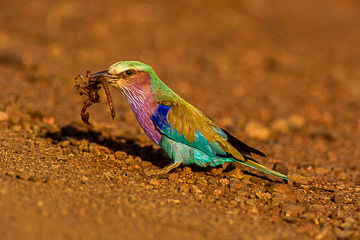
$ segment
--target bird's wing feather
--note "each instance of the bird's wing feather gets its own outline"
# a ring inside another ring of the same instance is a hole
[[[221,156],[230,155],[240,161],[246,161],[243,155],[250,155],[252,152],[264,156],[264,154],[248,146],[237,139],[227,132],[216,126],[213,122],[197,109],[184,101],[180,101],[170,106],[160,105],[152,116],[152,119],[154,123],[160,130],[163,134],[176,141],[181,142],[190,146],[195,147],[210,155],[214,155]]]

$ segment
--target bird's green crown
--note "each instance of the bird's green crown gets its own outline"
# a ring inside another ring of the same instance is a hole
[[[149,73],[151,75],[155,74],[154,70],[150,66],[138,61],[121,61],[114,64],[109,67],[109,73],[112,74],[119,74],[127,70],[134,70],[138,71],[145,72]]]

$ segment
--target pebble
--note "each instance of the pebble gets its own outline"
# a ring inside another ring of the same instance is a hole
[[[127,157],[127,153],[122,151],[116,151],[115,154],[115,158],[119,160],[122,160],[126,158]]]
[[[331,200],[335,203],[337,204],[341,204],[345,202],[345,199],[343,195],[338,193],[336,193],[332,196]]]
[[[224,186],[231,184],[230,183],[230,182],[227,178],[223,178],[219,180],[219,183]]]
[[[95,148],[96,144],[90,144],[90,148],[89,145],[89,144],[88,140],[83,139],[80,143],[79,148],[80,151],[88,152],[90,149],[90,152],[94,153],[94,152],[96,148],[96,146]]]
[[[207,180],[203,177],[199,177],[197,181],[196,180],[197,184],[198,184],[202,185],[207,186],[208,184]]]
[[[217,197],[221,195],[222,194],[222,190],[218,189],[216,189],[213,191],[213,195],[217,196]]]
[[[80,180],[81,183],[86,184],[87,184],[87,183],[89,180],[90,179],[85,176],[82,176]]]
[[[238,179],[240,180],[244,178],[244,174],[243,173],[239,168],[235,168],[234,171],[233,169],[229,175],[230,178]]]
[[[211,170],[207,172],[208,175],[217,176],[218,176],[223,172],[223,168],[212,168]]]
[[[8,114],[6,112],[2,111],[0,111],[0,122],[3,121],[7,121],[9,118]]]
[[[70,141],[66,140],[64,142],[63,140],[60,144],[61,147],[64,148],[68,147],[70,145]]]
[[[360,174],[357,174],[355,177],[354,182],[356,186],[360,186]]]
[[[191,192],[191,193],[196,194],[202,194],[202,192],[197,186],[193,185],[191,185],[191,190],[190,188]]]
[[[255,205],[255,201],[252,199],[246,199],[245,202],[246,205],[253,206]]]
[[[161,184],[159,180],[155,178],[153,178],[149,180],[149,184],[153,185],[154,186],[159,186]]]
[[[287,120],[282,118],[276,120],[272,123],[271,127],[274,131],[279,132],[283,134],[285,134],[289,132],[289,125]]]
[[[300,204],[296,204],[288,203],[289,204],[285,204],[282,208],[283,213],[284,212],[286,216],[290,217],[290,216],[294,217],[298,216],[303,213],[304,213],[306,209],[304,205]]]
[[[262,192],[258,192],[254,194],[260,199],[264,200],[268,200],[272,198],[271,194],[267,192],[266,193]]]
[[[246,124],[245,131],[249,137],[258,139],[262,140],[266,140],[269,139],[270,135],[270,130],[263,125],[259,123],[255,122],[250,122]]]
[[[304,117],[303,117],[299,115],[293,115],[289,117],[288,120],[290,127],[294,129],[298,129],[302,128],[305,124],[305,120]]]
[[[307,212],[299,216],[302,220],[303,219],[310,221],[314,220],[316,216],[314,213],[310,212]]]
[[[133,156],[129,155],[125,158],[125,164],[130,165],[134,164],[135,162]]]
[[[338,240],[345,240],[350,239],[354,232],[352,231],[346,230],[342,230],[338,228],[337,228],[335,232],[336,232],[336,236]]]
[[[184,184],[180,186],[179,191],[181,192],[188,193],[190,190],[190,186],[188,184]]]
[[[288,168],[283,164],[279,162],[278,162],[274,163],[274,164],[272,169],[276,171],[285,175],[288,175]]]
[[[301,175],[297,174],[291,174],[293,175],[288,175],[288,177],[297,183],[304,184],[308,184],[308,182],[307,178]]]
[[[352,230],[356,228],[357,222],[354,218],[350,217],[346,218],[344,221],[344,223],[340,224],[340,228],[344,230]]]
[[[30,176],[29,178],[28,176],[28,181],[35,182],[42,182],[42,179],[41,179],[36,176]]]
[[[272,195],[272,203],[274,206],[278,206],[284,203],[288,202],[295,203],[297,199],[297,197],[295,191],[286,184],[274,184],[273,186],[272,184],[268,190]]]
[[[186,166],[185,166],[182,171],[182,174],[191,174],[192,172],[191,168]]]
[[[110,172],[104,172],[103,175],[107,180],[113,180],[115,178],[113,174]]]
[[[340,209],[336,209],[330,214],[330,218],[335,219],[340,219],[344,218],[344,212]]]

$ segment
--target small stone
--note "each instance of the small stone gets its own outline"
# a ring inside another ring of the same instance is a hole
[[[0,122],[3,121],[7,121],[9,118],[8,114],[6,112],[2,111],[0,111]]]
[[[334,203],[339,204],[341,204],[345,202],[345,199],[343,195],[338,193],[335,193],[331,199]]]
[[[116,159],[121,160],[125,159],[127,157],[127,153],[122,151],[116,151],[115,154]]]
[[[275,120],[272,124],[271,127],[274,131],[279,132],[283,134],[285,134],[289,132],[289,125],[287,120],[285,119],[279,119]]]
[[[79,147],[80,150],[83,151],[87,152],[89,149],[89,144],[88,140],[84,139],[83,139],[80,144]],[[93,147],[95,147],[95,145],[93,144],[90,145]]]
[[[42,207],[44,204],[45,203],[41,200],[38,200],[37,202],[37,206]]]
[[[208,175],[217,176],[218,176],[223,172],[223,168],[212,168],[211,170],[207,172]]]
[[[134,158],[134,162],[140,164],[141,164],[142,160],[139,156],[137,156]]]
[[[15,173],[11,171],[7,171],[6,173],[5,171],[5,175],[11,177],[15,176]]]
[[[344,230],[352,230],[356,228],[357,221],[353,218],[351,217],[349,217],[345,219],[344,222],[345,223],[340,224],[340,228]]]
[[[247,199],[245,200],[245,204],[246,204],[250,206],[254,206],[255,205],[255,201],[252,199]]]
[[[284,212],[286,216],[290,217],[290,216],[294,217],[298,216],[304,212],[305,210],[305,206],[301,204],[294,204],[288,203],[290,204],[286,204],[282,207],[282,211]]]
[[[124,160],[125,164],[130,165],[134,164],[135,162],[133,156],[129,155],[125,158],[125,162]]]
[[[316,217],[314,213],[310,212],[306,212],[308,213],[305,213],[299,216],[302,220],[303,219],[310,221],[313,221],[315,218]]]
[[[219,183],[224,186],[225,186],[230,184],[230,182],[227,178],[224,178],[220,179]]]
[[[232,178],[240,180],[244,178],[244,174],[243,173],[239,168],[235,168],[234,171],[233,169],[229,175],[230,178]]]
[[[197,182],[196,180],[197,184],[207,186],[208,184],[207,180],[203,177],[199,177],[201,178],[198,178]]]
[[[355,177],[355,178],[354,182],[356,186],[360,186],[360,174],[357,174]]]
[[[177,180],[179,178],[179,174],[174,172],[169,174],[168,175],[168,179],[173,182]]]
[[[110,172],[104,172],[103,175],[107,180],[113,180],[115,178],[113,174]]]
[[[291,174],[293,175],[288,175],[289,178],[297,183],[303,184],[307,185],[305,184],[308,184],[308,182],[307,178],[301,175],[297,174]]]
[[[304,117],[297,115],[293,115],[291,116],[290,116],[288,120],[290,127],[294,129],[298,129],[302,128],[305,124],[305,120]]]
[[[272,198],[271,194],[267,192],[266,193],[262,192],[258,192],[254,194],[260,199],[264,200],[268,200]]]
[[[42,180],[36,176],[30,176],[29,178],[28,176],[28,181],[35,182],[42,182]]]
[[[61,147],[64,148],[68,147],[70,145],[70,141],[66,140],[64,142],[63,140],[60,144]]]
[[[196,194],[202,194],[202,192],[197,186],[193,185],[191,185],[191,193]]]
[[[258,184],[259,185],[265,182],[265,180],[259,177],[253,176],[252,178],[251,176],[249,180],[251,180],[249,181],[255,184]]]
[[[153,185],[154,186],[159,186],[161,184],[159,180],[155,178],[153,178],[149,180],[149,184]]]
[[[90,179],[85,176],[82,176],[80,181],[81,181],[82,184],[87,184],[89,180]]]
[[[335,232],[336,232],[336,236],[338,240],[345,240],[350,239],[350,237],[355,233],[352,231],[346,230],[336,229]]]
[[[250,122],[246,125],[245,130],[245,131],[249,137],[256,138],[261,140],[265,140],[269,139],[270,135],[270,130],[261,124],[256,122]]]
[[[240,183],[242,182],[236,181],[232,181],[230,185],[230,190],[234,192],[236,192],[241,189],[244,188],[244,184]]]
[[[297,197],[295,191],[286,184],[275,184],[271,186],[270,187],[268,190],[272,195],[272,204],[276,206],[277,206],[283,203],[288,202],[295,203],[297,199]]]
[[[276,162],[275,164],[274,162],[273,169],[274,170],[285,175],[289,174],[288,173],[288,168],[283,164],[279,162]]]
[[[296,223],[296,219],[295,219],[291,217],[286,216],[282,219],[286,222],[289,223]]]
[[[183,174],[191,174],[192,172],[191,168],[186,166],[186,167],[183,168],[182,173]]]
[[[232,126],[234,123],[234,119],[230,117],[226,116],[222,118],[219,121],[219,125],[225,127],[223,128],[228,128]]]
[[[188,179],[187,182],[189,184],[194,184],[196,180],[192,178],[190,179]]]
[[[343,219],[344,217],[344,212],[340,209],[336,209],[330,214],[330,218],[335,219]]]
[[[184,184],[180,186],[179,191],[181,192],[188,193],[190,190],[190,186],[188,184]]]
[[[213,195],[217,196],[217,197],[221,195],[222,194],[222,190],[218,189],[216,189],[213,191]]]

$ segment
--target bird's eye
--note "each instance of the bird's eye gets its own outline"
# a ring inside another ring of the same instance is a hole
[[[130,76],[134,74],[135,73],[134,70],[126,70],[125,73],[125,75]]]

